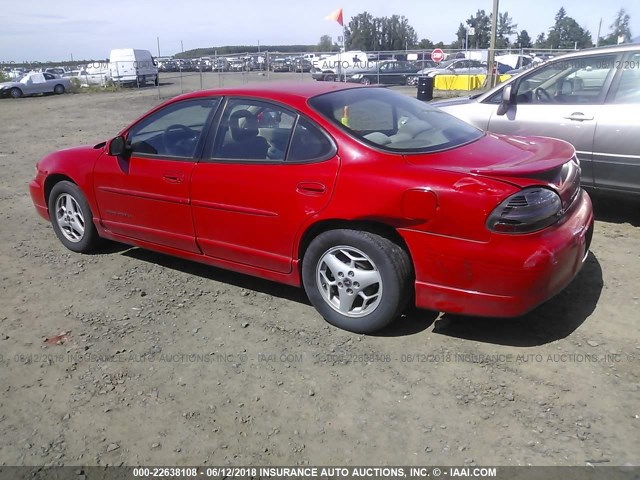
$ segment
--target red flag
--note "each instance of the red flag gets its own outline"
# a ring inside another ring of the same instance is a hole
[[[334,20],[338,22],[342,27],[343,25],[343,10],[341,7],[324,18],[327,20]]]

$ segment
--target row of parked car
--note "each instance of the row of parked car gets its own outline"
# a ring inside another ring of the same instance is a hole
[[[162,59],[158,60],[158,68],[160,72],[230,72],[253,71],[290,72],[309,72],[312,67],[311,61],[301,56],[292,56],[270,55],[264,54],[239,57],[204,57],[197,59]]]
[[[487,63],[481,61],[462,57],[463,58],[451,58],[439,63],[429,60],[405,61],[391,60],[379,62],[369,62],[368,68],[348,72],[346,80],[350,82],[366,84],[403,84],[417,86],[419,76],[435,77],[437,75],[487,75]],[[506,55],[496,60],[496,66],[498,74],[515,74],[522,70],[538,64],[542,60],[535,61],[532,57],[521,55]],[[322,72],[316,72],[317,79],[326,79]]]

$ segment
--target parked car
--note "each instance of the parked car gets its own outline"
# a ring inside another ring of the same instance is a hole
[[[373,332],[398,317],[412,297],[418,307],[462,314],[508,317],[523,314],[562,290],[578,273],[587,253],[594,223],[589,196],[580,189],[579,168],[572,145],[550,138],[490,135],[424,103],[388,89],[320,82],[276,83],[185,93],[155,108],[110,139],[95,145],[57,151],[39,161],[29,190],[38,214],[50,221],[59,240],[72,251],[89,252],[101,237],[304,288],[313,304],[329,323],[354,332]]]
[[[0,83],[0,97],[8,97],[17,98],[30,95],[51,93],[62,94],[71,89],[71,83],[69,78],[63,78],[46,72],[44,73],[30,73],[22,76],[13,81]]]
[[[299,73],[306,73],[310,72],[313,66],[310,60],[303,58],[298,58],[293,60],[291,67],[292,71]]]
[[[426,68],[418,72],[418,75],[424,75],[432,77],[440,74],[447,75],[470,75],[487,74],[487,68],[479,61],[462,58],[460,59],[454,59],[443,61],[434,68]]]
[[[269,67],[272,72],[291,72],[291,64],[290,60],[283,58],[277,58],[272,60],[271,61]]]
[[[52,75],[57,75],[61,77],[64,76],[66,72],[64,68],[60,67],[49,67],[44,70],[44,72],[54,74]]]
[[[217,72],[225,72],[230,70],[230,67],[229,62],[226,58],[222,57],[217,57],[219,58],[214,59],[212,63],[212,71]]]
[[[485,93],[471,98],[434,102],[438,107],[480,128],[494,132],[521,135],[543,135],[562,139],[574,144],[581,163],[583,185],[590,188],[614,191],[640,195],[640,118],[637,113],[640,108],[640,45],[627,45],[585,50],[554,58],[536,68],[529,70]]]
[[[405,61],[385,61],[381,62],[370,69],[357,71],[348,77],[346,81],[360,83],[367,85],[372,84],[383,84],[410,85],[417,81],[417,73],[421,68],[411,62]]]
[[[179,70],[178,65],[175,61],[169,60],[164,60],[159,62],[158,63],[158,68],[159,72],[176,72]]]
[[[111,82],[110,70],[108,64],[94,63],[96,64],[90,64],[80,70],[76,76],[81,86],[105,86]]]

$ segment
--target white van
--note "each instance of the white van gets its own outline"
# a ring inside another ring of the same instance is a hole
[[[152,82],[158,86],[158,69],[149,50],[142,50],[126,48],[111,50],[109,61],[109,70],[112,81],[116,84],[135,84],[139,86],[143,86],[148,82]]]

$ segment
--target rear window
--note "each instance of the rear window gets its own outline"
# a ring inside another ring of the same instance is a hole
[[[364,142],[381,149],[401,153],[420,153],[445,150],[475,141],[483,136],[484,132],[450,115],[413,98],[382,88],[356,88],[327,93],[310,99],[309,104],[328,120]]]

